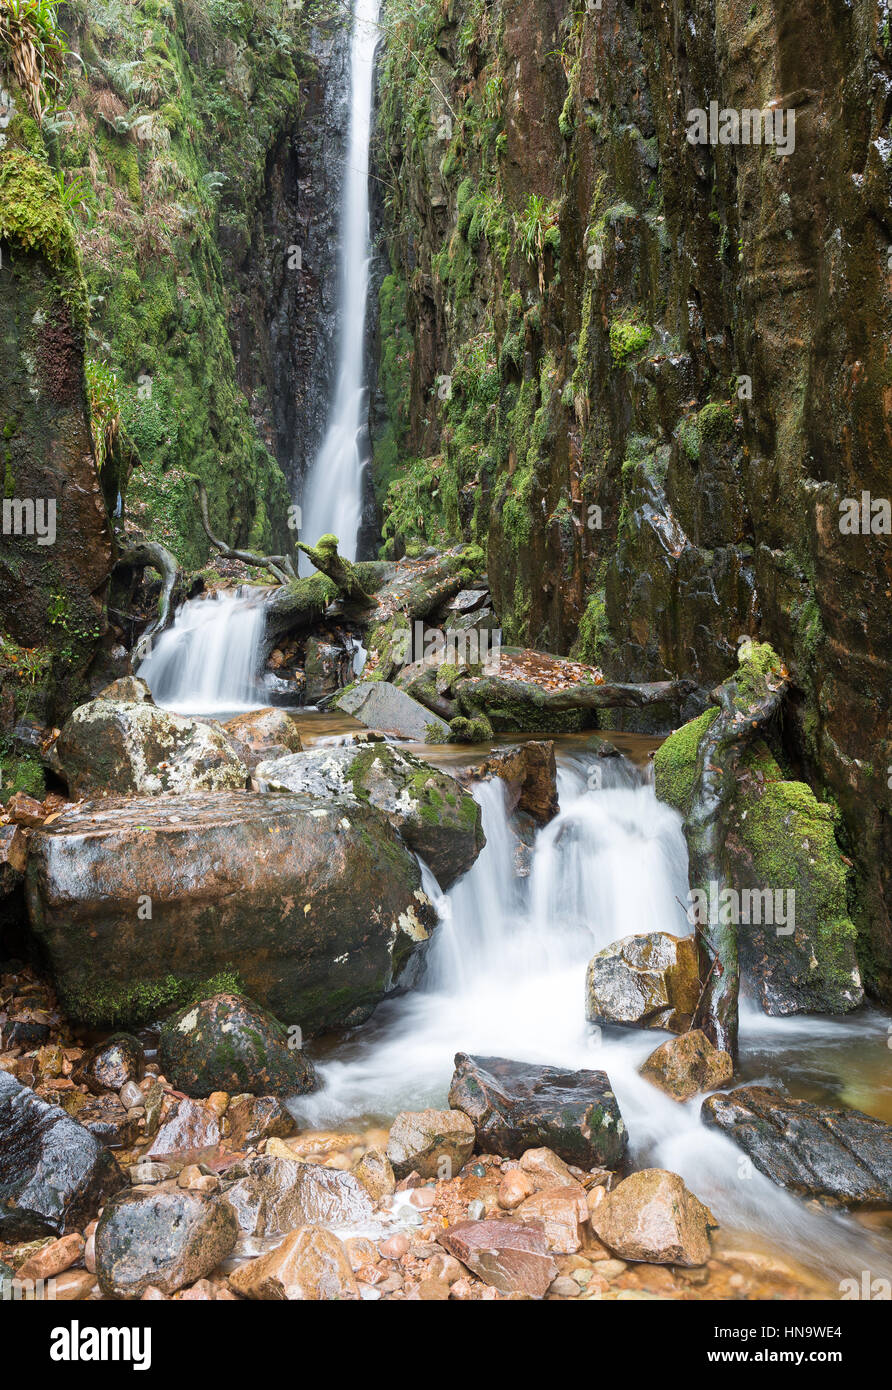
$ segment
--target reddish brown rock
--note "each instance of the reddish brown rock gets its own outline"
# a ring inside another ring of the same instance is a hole
[[[550,740],[534,740],[493,754],[473,772],[474,777],[486,778],[499,777],[507,786],[507,805],[509,814],[516,810],[527,813],[540,826],[549,822],[559,810],[554,743]]]
[[[506,1219],[489,1219],[464,1222],[449,1228],[438,1236],[439,1244],[486,1283],[503,1293],[525,1293],[537,1298],[543,1296],[558,1272],[558,1266],[548,1251],[545,1235],[541,1225]]]
[[[241,1266],[230,1275],[230,1284],[236,1292],[252,1299],[277,1301],[292,1300],[357,1300],[359,1291],[344,1245],[335,1235],[321,1227],[309,1225],[293,1231],[276,1249]]]
[[[583,1224],[589,1219],[589,1210],[585,1192],[579,1184],[576,1191],[565,1185],[536,1192],[522,1202],[515,1211],[515,1218],[520,1221],[541,1224],[548,1248],[558,1253],[571,1254],[581,1249],[583,1242]]]
[[[733,1060],[728,1052],[717,1049],[702,1030],[696,1029],[666,1041],[649,1056],[639,1069],[641,1074],[677,1101],[687,1101],[700,1092],[713,1090],[729,1082],[733,1075]]]
[[[186,1153],[213,1147],[219,1143],[222,1136],[219,1118],[211,1109],[190,1099],[168,1099],[162,1110],[161,1125],[152,1142],[150,1157],[155,1158],[181,1152]]]
[[[680,1176],[667,1170],[647,1169],[633,1174],[618,1185],[591,1213],[591,1224],[599,1238],[622,1259],[657,1264],[704,1265],[710,1256],[709,1230],[717,1225],[709,1211],[686,1187]]]

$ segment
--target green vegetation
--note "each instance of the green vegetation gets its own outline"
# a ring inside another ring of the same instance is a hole
[[[657,796],[685,815],[689,813],[699,767],[698,752],[701,739],[718,716],[719,710],[714,705],[698,717],[675,730],[661,745],[654,757],[655,784]]]
[[[177,974],[170,974],[155,980],[122,984],[99,982],[66,990],[62,1003],[69,1016],[90,1026],[107,1028],[132,1027],[154,1020],[171,1011],[196,1003],[218,993],[242,993],[243,986],[238,972],[230,968],[222,970],[211,978],[202,980]]]

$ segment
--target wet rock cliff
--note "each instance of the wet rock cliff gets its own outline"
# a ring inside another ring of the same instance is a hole
[[[460,536],[483,545],[506,639],[598,660],[607,676],[644,681],[691,674],[701,685],[688,714],[730,666],[741,634],[760,635],[781,650],[792,674],[793,699],[777,744],[791,767],[841,807],[843,846],[856,865],[850,887],[868,984],[888,996],[892,991],[888,816],[890,596],[888,513],[890,426],[892,24],[887,6],[782,0],[680,3],[452,0],[391,17],[381,70],[377,168],[391,183],[384,227],[392,268],[381,289],[381,382],[388,409],[376,443],[376,475],[389,553]],[[731,118],[715,144],[708,126],[712,101],[718,130],[722,111],[770,113],[774,142],[744,143]]]

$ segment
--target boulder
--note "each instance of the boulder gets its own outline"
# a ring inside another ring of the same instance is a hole
[[[474,777],[484,778],[499,777],[506,785],[508,814],[517,810],[529,814],[539,827],[547,824],[559,810],[554,743],[550,740],[530,740],[516,747],[497,751],[471,772]]]
[[[76,1090],[67,1094],[74,1096],[79,1095],[84,1103],[79,1106],[74,1116],[79,1123],[109,1148],[128,1148],[136,1142],[139,1130],[137,1117],[128,1113],[121,1101],[116,1095],[107,1093],[99,1096],[84,1096]],[[67,1108],[63,1094],[63,1105]]]
[[[547,1147],[567,1162],[586,1169],[595,1166],[617,1167],[623,1158],[629,1137],[607,1075],[599,1071],[572,1071],[490,1057],[474,1057],[458,1052],[449,1093],[449,1105],[466,1113],[473,1122],[481,1151],[519,1158],[528,1149]]]
[[[225,1113],[224,1132],[232,1147],[238,1150],[266,1138],[283,1138],[295,1132],[296,1124],[291,1114],[275,1096],[256,1096],[249,1094],[239,1094],[232,1097]]]
[[[335,1235],[319,1226],[309,1225],[291,1232],[277,1248],[242,1265],[229,1276],[230,1285],[237,1293],[252,1299],[278,1301],[357,1300],[359,1291],[344,1245]]]
[[[659,1046],[646,1060],[639,1069],[641,1074],[675,1100],[687,1101],[700,1092],[714,1090],[730,1081],[733,1075],[733,1060],[727,1051],[717,1049],[702,1030],[695,1029],[667,1041]]]
[[[697,943],[693,936],[679,937],[660,931],[622,938],[599,952],[589,962],[586,980],[586,1017],[591,1022],[683,1032],[689,1027],[701,994]]]
[[[305,642],[304,655],[305,703],[311,706],[334,694],[346,685],[352,674],[352,655],[341,642],[333,641],[311,635]]]
[[[746,1086],[732,1092],[716,1094],[705,1099],[700,1113],[704,1122],[732,1139],[750,1158],[755,1166],[775,1183],[803,1197],[817,1198],[848,1206],[892,1207],[892,1128],[880,1120],[855,1110],[841,1109],[786,1097],[761,1086]]]
[[[328,1226],[343,1226],[367,1223],[372,1218],[373,1206],[368,1193],[353,1174],[315,1164],[269,1156],[252,1156],[241,1161],[228,1170],[223,1195],[232,1208],[241,1229],[249,1235],[266,1238],[284,1234],[298,1226],[316,1223]]]
[[[402,1178],[415,1171],[423,1178],[450,1178],[456,1175],[473,1153],[475,1142],[475,1126],[466,1115],[454,1109],[444,1111],[428,1109],[420,1112],[402,1112],[397,1115],[391,1128],[386,1151],[386,1155],[397,1178]]]
[[[162,1104],[159,1129],[151,1142],[150,1157],[157,1158],[172,1155],[190,1155],[218,1145],[222,1137],[221,1118],[215,1110],[190,1099],[167,1096]]]
[[[306,1034],[365,1017],[397,982],[437,921],[415,859],[384,818],[372,806],[296,795],[227,792],[147,798],[74,807],[33,835],[27,890],[31,925],[68,1016],[77,1021],[132,1025],[157,1015],[163,1005],[195,997],[200,985],[223,972],[237,972],[248,996]]]
[[[254,770],[259,762],[279,758],[301,750],[302,745],[297,723],[293,716],[281,708],[270,707],[238,715],[222,726],[233,740],[240,756],[250,771]]]
[[[132,675],[118,678],[99,691],[94,698],[117,704],[140,703],[154,705],[154,700],[150,688],[145,680]]]
[[[261,790],[298,792],[369,803],[383,813],[409,846],[426,861],[444,891],[472,866],[485,843],[479,806],[454,778],[390,743],[380,742],[334,748],[323,748],[259,764],[254,775]]]
[[[220,725],[180,716],[147,703],[123,703],[98,698],[75,709],[62,729],[56,747],[72,797],[158,795],[245,788],[248,770],[237,754]]]
[[[0,1240],[11,1242],[48,1234],[60,1235],[72,1230],[82,1229],[102,1204],[125,1185],[125,1179],[116,1161],[98,1140],[57,1106],[48,1105],[7,1073],[0,1071]]]
[[[487,1284],[506,1294],[520,1293],[542,1298],[558,1272],[558,1266],[548,1250],[543,1228],[534,1222],[526,1223],[507,1218],[460,1222],[436,1237],[447,1251]]]
[[[109,1298],[136,1300],[151,1286],[169,1295],[207,1275],[234,1250],[239,1230],[232,1210],[224,1201],[197,1191],[176,1188],[124,1193],[107,1203],[95,1232],[96,1273],[102,1292]]]
[[[216,1091],[274,1096],[300,1094],[314,1090],[318,1084],[312,1063],[299,1046],[291,1046],[289,1031],[268,1012],[241,994],[221,993],[172,1015],[162,1026],[159,1043],[159,1056],[163,1072],[175,1087],[191,1096],[206,1097]]]
[[[73,1080],[79,1084],[84,1084],[97,1096],[106,1091],[119,1092],[128,1081],[139,1081],[144,1074],[145,1058],[143,1048],[138,1039],[129,1034],[119,1033],[90,1049],[74,1069]]]
[[[347,688],[333,703],[332,707],[351,715],[369,728],[416,742],[447,742],[450,734],[449,726],[438,716],[396,686],[386,681],[360,681]]]
[[[591,1212],[591,1224],[600,1240],[622,1259],[655,1264],[676,1264],[691,1268],[705,1264],[710,1256],[709,1230],[717,1224],[708,1209],[691,1194],[678,1174],[658,1169],[646,1169],[635,1173],[618,1184]]]

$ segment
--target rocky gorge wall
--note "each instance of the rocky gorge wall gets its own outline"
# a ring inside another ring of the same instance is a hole
[[[381,401],[375,468],[388,553],[462,537],[488,550],[490,580],[506,639],[598,661],[607,677],[644,681],[691,674],[701,685],[688,714],[733,665],[739,636],[759,634],[784,654],[794,685],[777,751],[841,810],[840,840],[855,866],[849,889],[868,986],[892,995],[889,850],[890,549],[880,504],[890,490],[890,110],[892,106],[892,26],[888,4],[698,2],[569,4],[561,0],[452,1],[411,8],[390,3],[380,76],[377,169],[389,182],[383,225],[392,268],[380,291]],[[689,112],[778,108],[788,146],[688,143]],[[845,501],[865,494],[867,525],[845,530]]]

